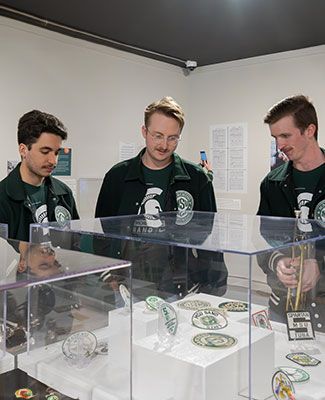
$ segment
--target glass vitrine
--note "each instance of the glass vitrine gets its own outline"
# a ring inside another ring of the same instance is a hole
[[[118,258],[129,259],[132,263],[132,281],[128,286],[123,275],[117,274],[113,278],[115,287],[125,286],[132,295],[132,386],[134,399],[180,400],[251,399],[265,400],[269,398],[312,400],[324,399],[325,386],[323,382],[325,357],[325,337],[324,228],[322,223],[284,218],[259,217],[234,213],[183,212],[149,215],[123,216],[103,219],[72,221],[63,225],[33,226],[30,233],[34,241],[50,240],[53,245]],[[124,323],[121,314],[113,310],[109,312],[109,320],[119,326]]]
[[[29,398],[54,400],[61,399],[120,399],[131,400],[131,314],[129,309],[120,309],[112,286],[101,279],[104,276],[122,275],[126,283],[130,283],[130,263],[126,261],[53,247],[49,242],[38,244],[0,239],[1,274],[0,281],[0,343],[1,347],[0,362],[0,399]],[[118,309],[123,316],[123,325],[112,326],[108,318],[109,312]]]

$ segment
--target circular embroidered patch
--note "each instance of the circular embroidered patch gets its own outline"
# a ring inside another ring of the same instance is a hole
[[[194,202],[193,196],[188,192],[184,190],[177,190],[176,193],[177,206],[178,210],[182,211],[189,210],[193,210]]]
[[[322,200],[316,205],[314,213],[314,217],[317,222],[323,227],[325,227],[325,200]]]
[[[57,394],[53,393],[54,394],[50,394],[45,396],[46,398],[46,400],[60,400],[60,398]]]
[[[289,377],[285,372],[281,371],[277,371],[273,376],[272,379],[272,389],[275,399],[280,400],[293,400],[295,399],[294,394],[294,388],[292,383]]]
[[[244,302],[236,301],[230,301],[228,302],[224,302],[219,304],[218,307],[221,309],[225,309],[226,311],[233,312],[244,312],[248,311],[248,304]]]
[[[95,335],[91,332],[87,331],[79,331],[74,333],[73,333],[67,337],[64,341],[62,345],[62,351],[64,355],[68,358],[73,359],[77,357],[89,357],[93,355],[97,346],[97,339]]]
[[[177,190],[176,193],[177,210],[178,210],[177,214],[176,223],[178,225],[185,225],[192,219],[193,215],[194,200],[192,195],[188,192],[184,190]]]
[[[227,348],[231,347],[237,343],[237,339],[231,336],[217,333],[210,332],[212,333],[203,333],[195,335],[192,339],[192,341],[195,345],[206,348],[215,349]]]
[[[197,310],[210,307],[211,305],[209,302],[200,300],[185,300],[178,303],[177,302],[178,307],[187,310]]]
[[[34,397],[32,390],[28,388],[23,388],[15,391],[15,397],[18,398],[29,399],[33,397]]]
[[[70,212],[65,207],[61,206],[56,206],[55,209],[55,218],[58,223],[63,223],[72,219]]]

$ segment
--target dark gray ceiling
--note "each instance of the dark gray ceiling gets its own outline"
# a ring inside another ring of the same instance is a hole
[[[184,66],[185,60],[195,60],[200,66],[290,50],[325,44],[325,0],[111,0],[0,0],[0,14],[18,19],[67,34],[164,61],[175,65]],[[125,48],[122,44],[132,45],[138,49]],[[118,42],[119,43],[106,42],[104,38]]]

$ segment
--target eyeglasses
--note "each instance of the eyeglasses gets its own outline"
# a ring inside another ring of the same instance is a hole
[[[153,139],[155,143],[162,143],[166,140],[168,144],[173,145],[177,145],[180,140],[181,140],[181,136],[179,135],[166,136],[162,134],[153,132],[151,132],[147,127],[146,130],[150,135]]]

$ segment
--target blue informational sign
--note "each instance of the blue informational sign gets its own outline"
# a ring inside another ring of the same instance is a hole
[[[58,163],[55,169],[52,174],[52,175],[57,176],[71,176],[71,165],[72,149],[70,148],[62,148],[59,153],[58,162]]]

